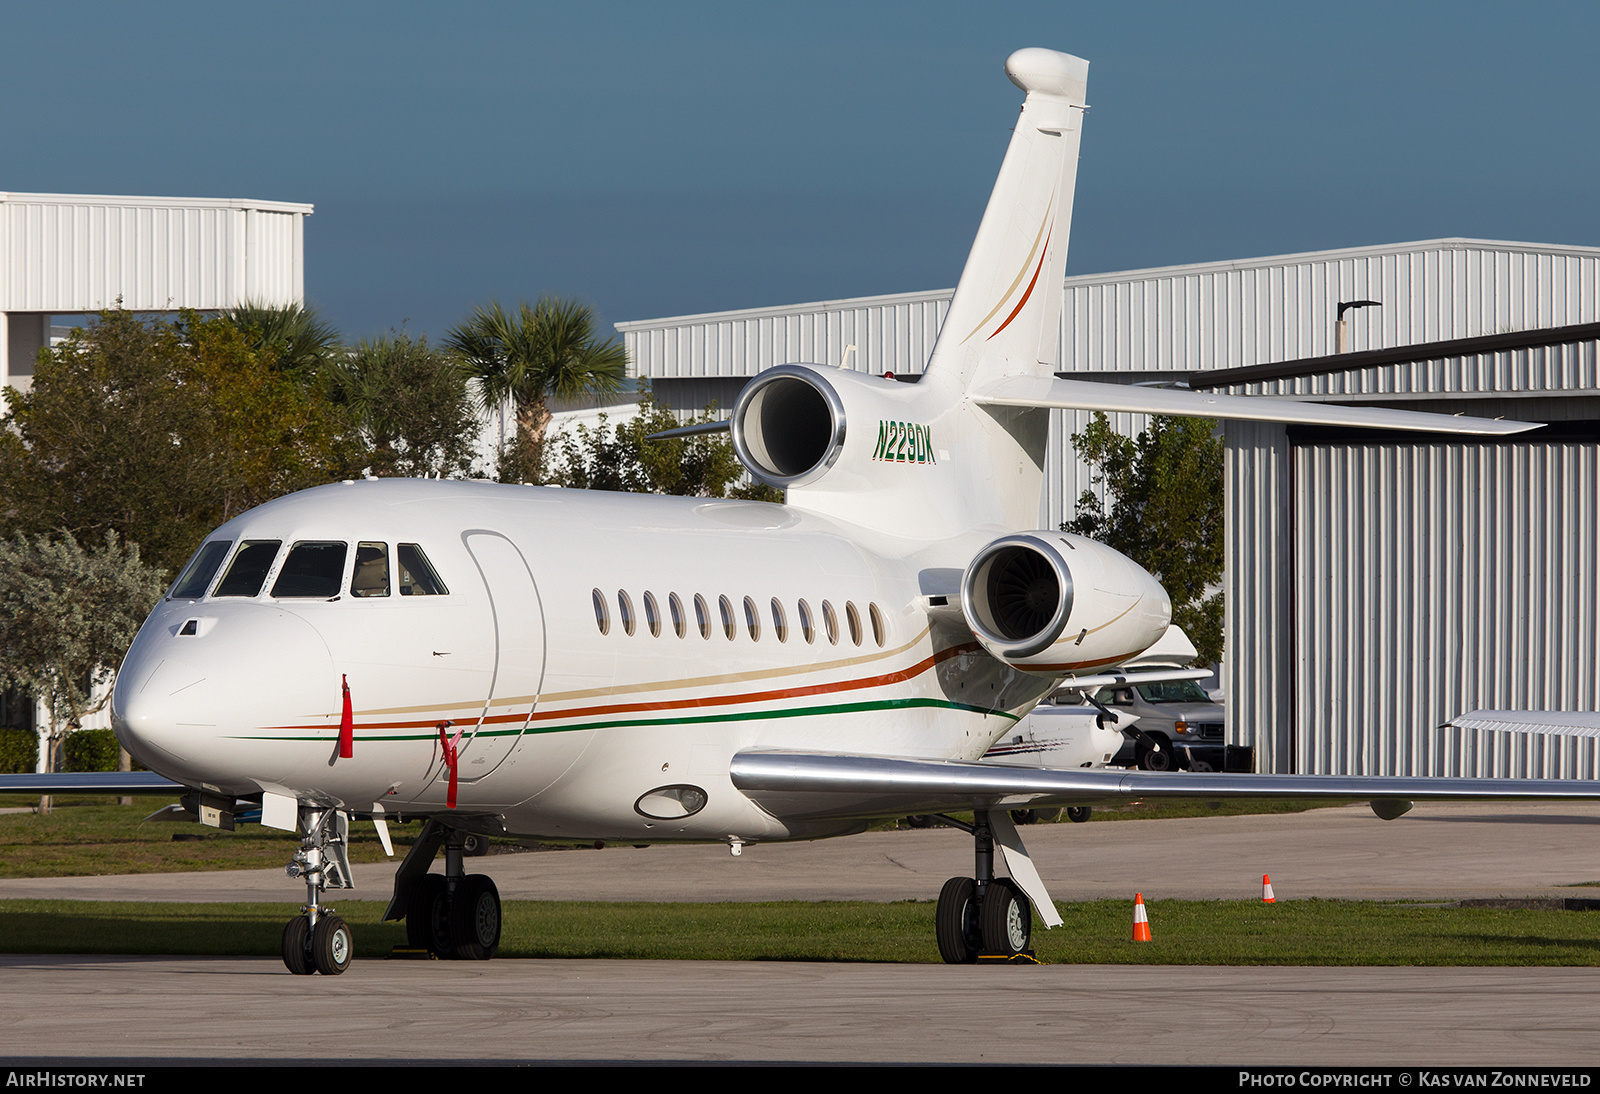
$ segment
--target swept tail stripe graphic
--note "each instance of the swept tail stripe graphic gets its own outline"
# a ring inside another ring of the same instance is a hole
[[[1016,317],[1027,303],[1036,287],[1044,263],[1048,255],[1048,240],[1047,238],[1045,253],[1040,255],[1038,265],[1024,295],[1007,318],[986,340],[991,340],[1004,330]]]
[[[612,704],[556,710],[535,710],[530,718],[534,723],[581,717],[601,717],[615,714],[766,702],[878,687],[910,680],[949,658],[981,649],[976,643],[965,643],[945,648],[904,669],[869,677],[837,682],[765,691],[695,697],[661,701]],[[419,721],[363,723],[356,728],[362,731],[421,728],[432,723]],[[483,719],[483,725],[530,721],[525,710]],[[270,727],[279,730],[320,730],[326,727],[316,725]]]
[[[972,329],[961,341],[965,343],[969,339],[998,313],[1021,282],[1039,249],[1040,241],[1045,237],[1046,229],[1053,224],[1053,212],[1048,212],[1054,208],[1056,196],[1054,191],[1047,206],[1047,216],[1043,218],[1035,239],[1014,280],[1001,295],[993,307]]]

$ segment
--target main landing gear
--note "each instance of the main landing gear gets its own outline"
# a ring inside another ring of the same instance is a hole
[[[344,811],[300,806],[300,827],[306,834],[287,869],[290,877],[304,877],[309,898],[300,915],[288,921],[282,937],[282,957],[290,972],[301,976],[313,972],[336,976],[347,969],[353,956],[353,937],[346,922],[333,913],[335,909],[323,905],[321,899],[326,890],[353,888],[347,850],[349,817]]]
[[[474,837],[430,819],[396,875],[395,892],[384,919],[405,919],[409,945],[444,959],[487,960],[495,955],[501,938],[501,903],[495,882],[484,874],[465,874],[464,861]],[[445,852],[445,874],[427,872],[441,845]]]
[[[1028,897],[1012,879],[994,877],[994,841],[989,812],[979,811],[971,827],[944,817],[945,821],[969,832],[974,838],[976,877],[952,877],[942,888],[936,908],[936,936],[941,957],[948,964],[973,964],[980,959],[1009,960],[1029,952],[1032,927],[1032,906]]]

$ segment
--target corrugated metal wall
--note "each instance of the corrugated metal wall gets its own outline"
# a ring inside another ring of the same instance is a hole
[[[1371,299],[1382,305],[1348,311],[1352,350],[1376,349],[1525,329],[1590,322],[1600,319],[1600,249],[1464,240],[1442,240],[1067,279],[1062,325],[1063,365],[1069,371],[1197,371],[1299,359],[1333,353],[1338,302]]]
[[[1600,698],[1600,573],[1600,442],[1600,438],[1463,444],[1360,442],[1295,443],[1292,451],[1292,533],[1289,540],[1292,638],[1289,757],[1275,757],[1278,770],[1362,774],[1600,777],[1595,740],[1440,729],[1442,722],[1473,709],[1594,710]]]
[[[246,301],[286,304],[303,300],[303,221],[311,206],[265,206],[222,201],[13,194],[0,194],[0,310],[72,314],[121,304],[135,310],[210,309],[228,307]]]
[[[947,290],[767,309],[756,309],[642,322],[617,324],[638,375],[652,380],[709,377],[749,377],[772,365],[800,362],[839,366],[849,345],[857,347],[847,366],[870,374],[890,371],[920,374],[930,353],[953,291]]]

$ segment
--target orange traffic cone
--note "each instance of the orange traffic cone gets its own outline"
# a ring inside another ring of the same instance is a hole
[[[1136,894],[1133,925],[1132,940],[1138,942],[1147,942],[1152,941],[1151,933],[1142,894]]]
[[[1269,876],[1264,873],[1262,883],[1262,903],[1275,903],[1275,898],[1272,885]]]

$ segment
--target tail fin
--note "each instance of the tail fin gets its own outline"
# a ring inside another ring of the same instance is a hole
[[[1050,376],[1053,371],[1083,114],[1088,61],[1037,47],[1015,51],[1006,62],[1007,76],[1027,93],[1014,133],[949,311],[938,336],[924,380],[956,395],[974,385],[1008,376]]]

